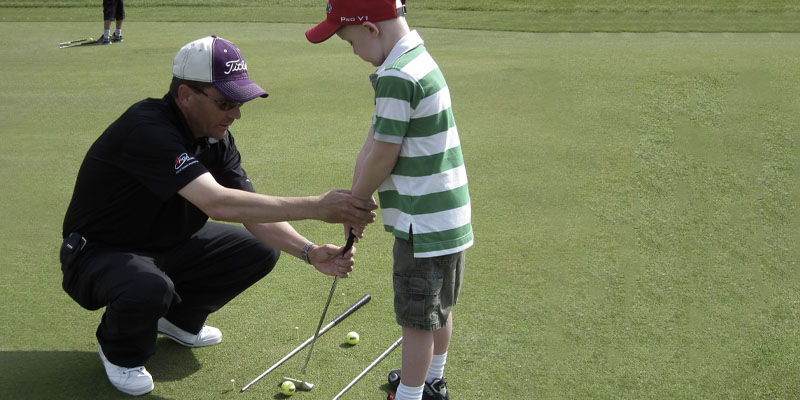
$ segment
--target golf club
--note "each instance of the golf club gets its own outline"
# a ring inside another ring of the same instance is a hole
[[[362,298],[355,303],[329,323],[321,330],[319,332],[319,336],[323,335],[326,332],[333,327],[337,325],[343,320],[359,309],[365,304],[371,300],[371,296],[369,294],[365,294]],[[309,344],[310,344],[314,337],[310,337],[303,343],[277,362],[252,381],[243,387],[240,392],[243,392],[260,380],[265,376],[281,365],[290,358],[299,352]]]
[[[339,278],[338,274],[334,279],[330,292],[317,328],[317,330],[312,341],[306,358],[301,370],[301,374],[305,374],[307,366],[314,348],[315,342],[319,335],[320,328],[321,328],[326,314],[336,288]],[[352,247],[355,237],[354,233],[350,231],[348,238],[343,251],[342,256],[348,252]]]
[[[68,41],[59,43],[59,46],[65,46],[81,42],[92,41],[92,39],[90,38],[84,38],[80,39],[72,40]]]
[[[93,38],[88,38],[88,41],[74,43],[66,45],[59,45],[59,48],[63,49],[64,48],[68,48],[80,46],[95,45],[97,45],[96,44]]]
[[[332,399],[334,400],[338,399],[361,379],[365,375],[372,369],[390,353],[400,345],[403,339],[401,336],[396,342],[395,342],[374,361],[341,391]]]
[[[313,390],[314,386],[314,384],[301,380],[291,378],[287,377],[284,377],[279,385],[280,386],[283,382],[288,381],[292,382],[296,387],[298,390],[309,391]]]

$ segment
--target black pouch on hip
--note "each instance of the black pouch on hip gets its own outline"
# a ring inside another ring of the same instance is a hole
[[[83,236],[76,232],[71,232],[64,240],[60,252],[60,260],[64,269],[70,267],[88,241]]]

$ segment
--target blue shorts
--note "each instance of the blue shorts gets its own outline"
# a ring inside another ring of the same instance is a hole
[[[429,331],[438,330],[446,325],[452,308],[457,302],[463,279],[465,260],[465,251],[447,255],[429,258],[414,258],[413,247],[413,236],[409,241],[396,237],[393,252],[394,260],[393,282],[395,295],[394,304],[397,323],[403,327]]]

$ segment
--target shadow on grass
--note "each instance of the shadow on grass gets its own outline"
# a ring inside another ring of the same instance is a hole
[[[0,399],[85,399],[92,398],[115,399],[130,399],[131,397],[115,389],[108,381],[97,351],[0,351]],[[147,362],[146,367],[153,376],[158,392],[158,382],[176,381],[187,377],[199,370],[200,364],[191,350],[171,342],[167,339],[160,338],[157,347],[157,354]],[[163,399],[152,393],[141,397],[149,399]]]

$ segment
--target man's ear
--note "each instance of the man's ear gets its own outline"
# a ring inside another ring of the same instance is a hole
[[[370,22],[365,22],[361,25],[364,27],[369,31],[371,38],[375,38],[380,34],[380,30],[378,26],[374,23]]]
[[[179,105],[186,106],[188,102],[188,99],[192,91],[192,90],[189,86],[185,84],[181,84],[178,88],[176,101]]]

